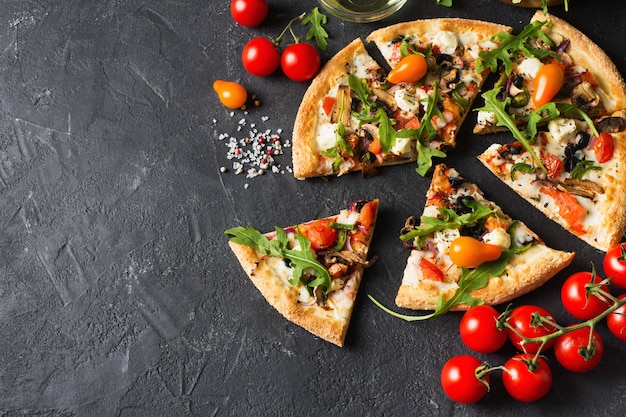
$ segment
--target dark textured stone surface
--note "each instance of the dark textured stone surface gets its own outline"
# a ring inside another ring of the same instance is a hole
[[[222,133],[244,138],[251,125],[281,133],[283,141],[289,140],[297,106],[307,85],[292,83],[279,74],[260,79],[244,73],[239,57],[243,44],[253,36],[276,36],[291,17],[316,5],[315,1],[271,1],[271,15],[260,28],[243,28],[233,24],[224,1],[68,1],[0,0],[0,393],[0,416],[267,416],[340,415],[344,416],[617,415],[625,404],[626,347],[611,338],[603,324],[598,330],[606,336],[607,350],[600,367],[589,375],[569,375],[551,360],[556,381],[550,395],[534,405],[520,405],[508,397],[495,376],[492,392],[479,405],[465,406],[450,403],[439,389],[439,371],[445,359],[466,352],[457,333],[459,314],[450,314],[435,322],[406,323],[384,314],[367,299],[367,293],[392,306],[407,255],[396,237],[407,215],[419,214],[428,180],[418,177],[411,166],[397,166],[366,182],[357,175],[330,180],[295,181],[288,172],[249,179],[232,171],[220,173],[220,166],[231,167]],[[372,251],[381,260],[367,271],[344,349],[328,345],[281,318],[248,281],[227,248],[223,229],[248,223],[265,230],[334,213],[355,198],[381,197],[380,221]],[[602,256],[540,216],[489,175],[474,158],[489,142],[471,135],[471,115],[458,150],[450,153],[448,163],[479,184],[511,214],[524,220],[554,246],[579,252],[574,265],[543,288],[517,301],[546,306],[565,323],[568,319],[559,302],[559,285],[568,273],[600,263]],[[399,14],[383,22],[359,25],[329,17],[329,48],[322,55],[326,59],[351,40],[386,24],[426,17],[457,16],[496,21],[521,29],[533,12],[491,0],[456,0],[452,9],[435,6],[435,0],[410,1]],[[626,70],[623,38],[626,16],[621,0],[573,2],[570,13],[554,10],[591,36],[609,53],[621,71]],[[242,81],[262,102],[262,107],[232,114],[219,104],[210,84],[218,78]],[[485,357],[492,365],[504,363],[511,350]],[[276,159],[284,169],[290,167],[290,149]],[[237,132],[241,118],[247,125]]]

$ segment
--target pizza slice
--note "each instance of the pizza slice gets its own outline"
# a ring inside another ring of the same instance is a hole
[[[431,168],[433,157],[445,157],[445,152],[455,146],[457,132],[484,81],[484,74],[474,71],[473,62],[480,51],[496,47],[489,39],[498,31],[510,30],[506,26],[482,22],[457,19],[432,19],[412,22],[374,31],[367,39],[376,43],[384,55],[391,51],[388,61],[393,67],[388,74],[368,53],[361,39],[353,41],[329,60],[307,89],[295,119],[292,144],[294,176],[299,179],[317,176],[339,175],[360,170],[365,177],[376,174],[377,167],[418,161],[417,171],[423,176]]]
[[[626,85],[616,66],[603,50],[580,31],[562,19],[537,11],[529,24],[517,35],[503,33],[496,36],[502,46],[481,53],[477,63],[477,68],[500,72],[500,78],[495,87],[498,91],[498,99],[506,103],[506,113],[514,117],[515,125],[525,127],[529,120],[538,116],[532,113],[541,110],[546,111],[545,105],[552,103],[561,111],[568,113],[577,112],[577,118],[588,117],[594,120],[605,118],[626,108]],[[503,120],[499,120],[497,112],[486,109],[478,112],[474,133],[483,134],[506,130]]]
[[[559,118],[549,122],[546,130],[539,131],[535,139],[528,149],[517,142],[506,144],[493,144],[477,157],[490,171],[538,210],[570,232],[597,249],[605,251],[620,242],[626,230],[626,181],[626,132],[599,131],[584,122],[575,119]]]
[[[409,218],[400,236],[411,251],[396,298],[396,304],[400,307],[418,310],[462,310],[479,303],[494,305],[503,303],[539,287],[571,263],[574,253],[555,250],[545,245],[541,238],[520,221],[511,219],[494,203],[486,199],[478,187],[461,176],[455,169],[440,164],[435,167],[423,214],[419,219]]]
[[[361,200],[352,203],[348,208],[333,216],[304,223],[286,228],[276,227],[275,231],[263,234],[250,226],[232,228],[224,232],[230,236],[229,245],[246,273],[268,303],[286,318],[317,336],[338,346],[343,345],[364,269],[368,264],[367,256],[374,230],[378,208],[378,200]]]

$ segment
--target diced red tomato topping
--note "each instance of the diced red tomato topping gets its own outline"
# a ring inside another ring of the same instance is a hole
[[[541,160],[547,171],[548,176],[553,179],[557,177],[564,169],[564,162],[559,159],[559,158],[548,152],[546,152],[541,154]]]
[[[443,282],[444,280],[444,275],[440,268],[432,262],[425,258],[421,258],[419,264],[424,280]]]
[[[420,121],[418,117],[413,117],[406,122],[404,126],[405,129],[418,129],[420,126]]]
[[[580,235],[585,233],[582,223],[587,213],[586,209],[581,205],[578,202],[572,194],[554,189],[549,187],[542,187],[540,191],[552,198],[559,209],[559,214],[573,230],[575,232]]]
[[[588,70],[586,70],[586,71],[578,75],[581,82],[588,82],[595,88],[599,86],[598,82],[593,73]]]
[[[325,249],[330,247],[336,242],[338,231],[329,225],[330,219],[320,219],[315,221],[298,226],[298,232],[307,238],[311,243],[311,248],[316,251],[321,249]]]
[[[376,217],[378,202],[375,200],[370,201],[363,206],[359,214],[358,221],[366,230],[369,230]]]
[[[379,138],[376,138],[370,143],[368,147],[368,151],[374,154],[378,154],[382,153],[382,146]]]
[[[395,66],[402,58],[401,46],[402,42],[394,42],[392,53],[390,59],[390,64]]]
[[[608,161],[613,158],[614,148],[614,143],[612,135],[608,133],[601,133],[595,140],[592,145],[595,155],[596,159],[599,163],[603,163]]]
[[[326,96],[323,100],[322,105],[324,111],[327,116],[330,116],[335,104],[335,98],[330,96]]]

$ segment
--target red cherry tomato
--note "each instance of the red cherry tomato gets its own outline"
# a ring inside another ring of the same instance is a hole
[[[622,243],[614,246],[606,253],[603,262],[604,275],[611,280],[611,284],[626,290],[626,243]]]
[[[440,379],[442,387],[447,396],[454,401],[461,403],[475,403],[484,397],[487,393],[489,389],[489,374],[484,375],[481,380],[477,376],[477,371],[486,367],[478,358],[467,355],[461,355],[450,358],[443,366]]]
[[[599,135],[594,141],[592,146],[597,162],[602,163],[606,162],[612,159],[614,151],[614,143],[612,135],[604,132]]]
[[[538,72],[534,80],[534,84],[533,101],[536,106],[539,107],[551,101],[559,91],[563,85],[564,79],[564,74],[561,66],[555,63],[550,63],[543,66]]]
[[[580,320],[587,320],[597,316],[606,310],[610,305],[594,294],[588,295],[587,284],[599,284],[602,280],[600,277],[590,272],[583,271],[575,273],[567,278],[561,288],[561,300],[564,307],[571,315]],[[609,289],[607,285],[602,285],[600,288],[607,293],[609,293]]]
[[[590,338],[590,327],[585,327],[564,334],[558,337],[553,347],[555,356],[558,362],[566,369],[572,372],[580,373],[587,372],[595,368],[602,358],[604,351],[604,344],[602,338],[594,329],[592,338]]]
[[[507,335],[506,331],[498,327],[498,320],[500,313],[493,307],[486,305],[473,306],[465,312],[460,322],[460,336],[464,343],[471,349],[476,352],[486,354],[495,352],[501,348],[505,343],[507,339]]]
[[[247,90],[240,84],[235,82],[220,80],[216,80],[213,84],[213,88],[217,93],[221,103],[225,106],[232,109],[241,108],[245,103],[247,99]]]
[[[237,23],[243,26],[250,27],[256,26],[263,22],[268,14],[269,8],[268,3],[264,0],[231,0],[230,7],[230,11],[233,18]]]
[[[318,50],[312,45],[308,43],[296,43],[288,46],[284,49],[281,55],[281,67],[286,76],[292,80],[298,82],[302,82],[310,80],[318,73],[321,66],[321,59]]]
[[[325,219],[321,219],[298,226],[298,232],[305,236],[311,243],[311,248],[314,250],[325,249],[330,247],[335,243],[338,234],[337,230],[329,225],[329,220]]]
[[[608,328],[615,337],[622,341],[626,342],[626,304],[621,306],[609,314],[606,319]],[[623,294],[617,298],[620,300],[624,300],[626,298],[626,294]]]
[[[464,268],[474,268],[485,262],[495,260],[499,258],[501,254],[501,250],[499,246],[491,244],[484,243],[478,240],[468,236],[462,236],[453,240],[450,245],[450,257],[453,263]]]
[[[420,54],[410,54],[400,60],[400,61],[388,74],[387,78],[390,83],[397,84],[403,82],[417,82],[427,74],[428,66],[426,59]]]
[[[504,366],[505,370],[502,373],[502,382],[507,392],[515,399],[522,402],[534,402],[544,397],[550,390],[552,383],[552,374],[549,366],[543,357],[539,356],[534,362],[532,354],[518,354],[506,362]]]
[[[546,336],[558,331],[553,325],[544,322],[539,318],[542,317],[554,321],[553,317],[548,311],[541,307],[532,305],[522,305],[512,310],[506,322],[512,327],[507,329],[508,338],[520,352],[536,353],[541,346],[541,342],[523,343],[523,337],[527,339]],[[554,338],[547,341],[542,350],[544,353],[554,342]]]
[[[268,76],[276,71],[280,64],[280,53],[270,39],[258,37],[250,40],[244,47],[242,53],[242,62],[245,69],[250,73],[257,76]]]

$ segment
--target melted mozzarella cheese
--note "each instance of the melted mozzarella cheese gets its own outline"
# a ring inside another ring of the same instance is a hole
[[[339,125],[335,123],[322,123],[317,125],[316,138],[316,142],[318,151],[324,151],[328,149],[333,148],[336,144],[336,131]]]
[[[450,55],[454,53],[458,46],[458,39],[455,33],[450,31],[441,31],[436,33],[433,39],[433,44],[439,47],[442,53],[448,54]]]

